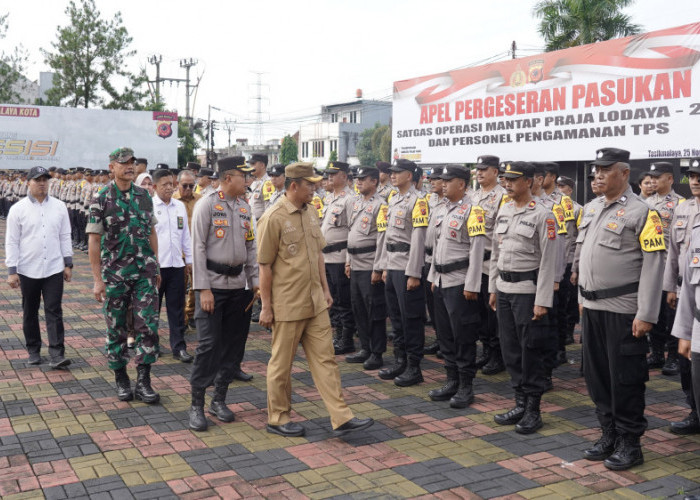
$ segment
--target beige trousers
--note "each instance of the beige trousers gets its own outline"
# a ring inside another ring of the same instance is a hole
[[[343,399],[341,385],[340,373],[336,362],[332,340],[332,333],[328,311],[326,310],[314,317],[297,321],[275,321],[273,326],[271,356],[267,369],[268,424],[273,425],[283,425],[290,421],[291,401],[291,367],[300,341],[304,350],[314,382],[330,415],[332,427],[335,429],[353,418],[353,414]]]

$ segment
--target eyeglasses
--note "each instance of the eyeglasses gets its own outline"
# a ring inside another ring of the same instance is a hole
[[[196,184],[186,184],[182,183],[184,184],[179,184],[185,189],[193,189],[195,185]]]

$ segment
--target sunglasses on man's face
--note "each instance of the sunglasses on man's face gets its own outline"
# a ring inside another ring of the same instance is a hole
[[[195,185],[196,184],[179,184],[185,189],[193,189]]]

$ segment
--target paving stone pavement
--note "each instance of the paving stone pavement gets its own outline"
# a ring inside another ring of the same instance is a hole
[[[173,359],[167,351],[153,368],[153,385],[161,394],[161,405],[117,401],[104,354],[104,319],[94,297],[86,253],[77,251],[73,282],[66,286],[63,305],[66,330],[66,355],[74,361],[69,370],[51,370],[47,364],[28,366],[23,343],[20,294],[4,284],[0,289],[0,497],[4,499],[37,498],[61,499],[200,498],[542,498],[681,498],[684,493],[700,493],[700,436],[679,437],[667,432],[668,423],[688,415],[678,380],[653,371],[647,389],[649,429],[643,439],[646,464],[620,474],[609,471],[600,463],[580,459],[583,448],[598,438],[597,423],[583,380],[579,374],[580,344],[567,346],[570,363],[554,371],[554,390],[543,396],[544,428],[535,435],[522,436],[493,422],[493,415],[511,406],[512,394],[506,373],[475,379],[476,402],[466,410],[453,410],[445,403],[429,401],[427,391],[441,384],[444,376],[440,360],[428,355],[423,363],[425,384],[402,389],[338,357],[346,400],[357,415],[374,417],[376,424],[361,434],[332,439],[328,415],[313,384],[301,348],[293,365],[293,419],[307,426],[305,438],[286,438],[266,433],[265,371],[270,349],[270,333],[255,327],[251,333],[243,368],[255,377],[250,383],[234,382],[226,399],[237,421],[225,425],[209,415],[210,431],[200,434],[187,429],[190,366]],[[162,346],[168,347],[166,318],[163,311],[160,330]],[[195,350],[196,336],[188,335],[189,350]],[[0,237],[4,242],[4,221],[0,221]],[[428,328],[429,342],[435,333]]]

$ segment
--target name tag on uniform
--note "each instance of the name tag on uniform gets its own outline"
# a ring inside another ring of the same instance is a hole
[[[184,227],[184,219],[182,216],[178,216],[177,219],[177,223],[178,229],[183,229]]]

